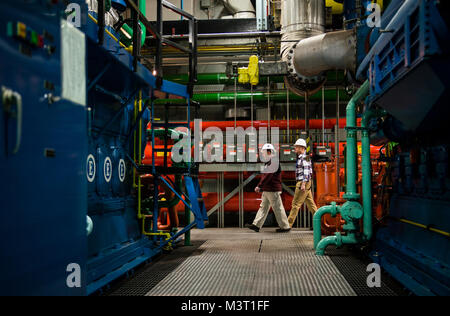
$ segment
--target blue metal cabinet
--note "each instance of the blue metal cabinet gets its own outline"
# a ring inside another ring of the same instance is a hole
[[[8,109],[5,102],[0,101],[0,172],[1,176],[0,213],[0,231],[2,235],[0,269],[0,295],[85,295],[85,272],[87,252],[86,225],[87,204],[86,167],[87,147],[86,110],[84,106],[60,98],[62,91],[60,19],[57,14],[61,8],[52,6],[44,7],[26,4],[21,1],[1,3],[0,20],[0,88],[15,93],[15,98]],[[66,281],[71,272],[66,272],[68,265],[75,263],[81,267],[81,287],[68,288]],[[29,43],[37,33],[43,38],[46,47],[37,47]],[[14,36],[18,27],[27,34],[25,40]],[[20,144],[17,152],[13,153],[19,136]],[[18,105],[17,98],[21,98],[22,109]],[[19,120],[22,126],[18,132]]]

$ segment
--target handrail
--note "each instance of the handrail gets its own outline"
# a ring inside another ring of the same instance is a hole
[[[157,0],[157,20],[156,27],[151,23],[147,19],[133,0],[124,0],[129,8],[132,10],[132,16],[134,21],[133,26],[133,52],[135,71],[137,67],[137,62],[140,58],[139,33],[137,29],[139,21],[145,26],[157,41],[157,50],[155,58],[155,75],[157,78],[157,88],[159,89],[162,85],[162,46],[165,45],[175,48],[189,55],[189,77],[188,90],[191,97],[193,93],[193,87],[197,80],[197,65],[198,47],[197,43],[198,37],[198,21],[194,16],[178,8],[170,2],[163,0]],[[186,18],[189,20],[189,48],[185,47],[163,37],[163,25],[162,8],[164,7]],[[140,2],[145,0],[136,0]]]

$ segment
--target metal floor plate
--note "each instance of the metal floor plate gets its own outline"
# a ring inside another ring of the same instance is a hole
[[[177,248],[170,254],[164,254],[149,264],[137,270],[135,274],[128,280],[122,280],[113,285],[110,291],[104,294],[110,296],[143,296],[147,293],[179,266],[188,258],[195,255],[195,253],[204,242],[204,241],[197,240],[192,242],[193,246],[187,247],[182,246]]]
[[[263,229],[259,234],[243,229],[209,229],[202,231],[193,231],[192,239],[208,240],[193,255],[188,258],[151,290],[146,294],[150,296],[317,296],[355,296],[355,292],[333,263],[329,257],[317,257],[313,250],[312,231],[295,231],[285,234],[276,234],[273,229]]]
[[[361,255],[347,247],[340,249],[331,246],[327,249],[326,253],[330,258],[344,277],[354,290],[358,296],[406,296],[412,294],[385,273],[381,273],[381,287],[368,288],[366,280],[369,273],[366,271],[367,267],[371,262],[367,257]]]
[[[274,228],[265,228],[258,233],[245,229],[219,229],[211,228],[203,230],[192,230],[193,247],[181,247],[142,268],[129,280],[121,282],[106,295],[191,296],[306,296],[405,295],[401,288],[385,275],[382,276],[382,288],[367,288],[366,280],[369,273],[365,271],[369,260],[357,256],[346,248],[338,250],[330,246],[327,250],[327,256],[318,257],[313,250],[313,237],[311,231],[295,230],[285,234],[274,233]]]

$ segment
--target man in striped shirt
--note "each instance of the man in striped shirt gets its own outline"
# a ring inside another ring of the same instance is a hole
[[[310,159],[306,154],[307,149],[307,145],[305,139],[299,139],[295,144],[295,151],[297,155],[296,176],[296,181],[297,181],[295,193],[290,214],[288,220],[290,227],[292,227],[296,219],[301,206],[305,203],[309,211],[313,214],[317,211],[317,207],[314,201],[311,188],[312,186],[312,177],[313,173],[312,166]]]

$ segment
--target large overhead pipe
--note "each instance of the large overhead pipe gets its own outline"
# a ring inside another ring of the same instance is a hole
[[[250,0],[222,0],[223,3],[226,8],[232,13],[234,18],[247,19],[255,18],[256,16],[255,12],[256,12],[254,7]]]
[[[325,79],[324,74],[310,78],[302,76],[296,73],[293,64],[293,55],[295,45],[301,40],[324,33],[326,25],[325,12],[325,0],[319,0],[315,1],[307,0],[282,0],[282,39],[281,50],[282,60],[288,64],[290,74],[286,77],[285,81],[288,87],[294,92],[299,95],[305,95],[306,90],[311,94],[319,90]]]
[[[356,67],[356,38],[354,29],[345,31],[331,32],[308,38],[301,41],[295,47],[293,55],[293,65],[297,73],[305,77],[311,77],[316,76],[327,70],[336,69],[350,69],[354,70]]]
[[[283,59],[287,59],[290,49],[300,40],[324,33],[326,21],[325,18],[325,0],[317,0],[313,1],[309,0],[282,0],[282,37],[281,52]]]
[[[281,47],[282,58],[288,65],[289,74],[284,81],[292,91],[299,95],[310,95],[316,93],[322,86],[326,79],[325,72],[329,70],[350,70],[355,73],[356,65],[356,34],[354,30],[325,33],[325,0],[319,0],[315,1],[307,0],[284,0],[282,10],[283,10],[282,31],[282,49]]]

